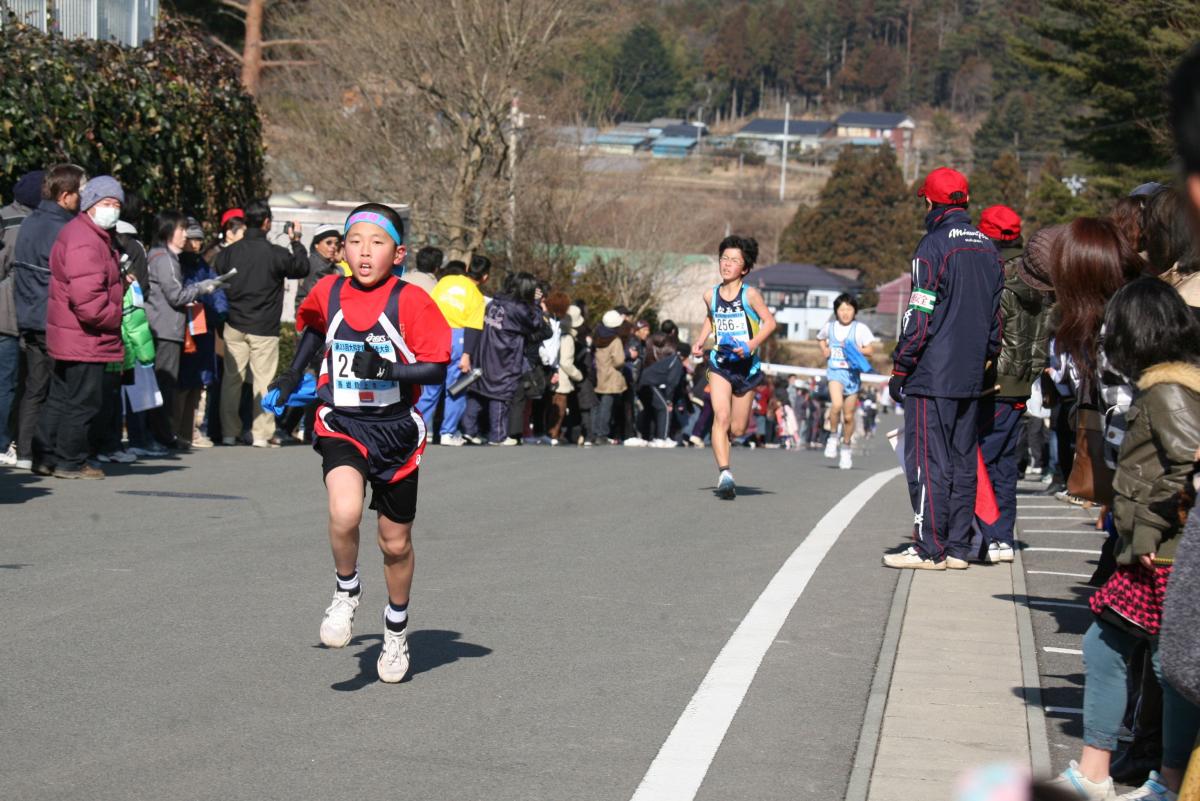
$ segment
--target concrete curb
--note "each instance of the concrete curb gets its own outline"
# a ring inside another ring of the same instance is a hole
[[[1014,601],[1017,623],[1029,742],[1032,775],[1038,778],[1049,777],[1052,769],[1040,683],[1036,645],[1032,625],[1022,558],[1020,548],[1014,548],[1014,560],[1011,565]]]
[[[882,728],[892,676],[914,571],[903,569],[897,583],[882,642],[876,670],[869,694],[860,736],[847,786],[845,801],[866,801]]]

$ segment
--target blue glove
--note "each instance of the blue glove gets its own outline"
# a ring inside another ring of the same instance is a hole
[[[287,407],[303,407],[317,400],[316,387],[316,376],[306,372],[298,386],[293,391],[289,392],[284,400],[280,401],[281,387],[272,385],[261,401],[261,406],[264,411],[276,415],[282,415]]]

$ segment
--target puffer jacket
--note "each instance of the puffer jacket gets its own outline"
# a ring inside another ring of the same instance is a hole
[[[199,285],[184,286],[182,270],[178,256],[167,248],[159,246],[151,249],[148,256],[149,290],[146,295],[146,313],[152,330],[157,339],[174,342],[183,342],[187,319],[186,306],[201,296]]]
[[[595,335],[596,339],[595,356],[596,373],[595,390],[596,394],[621,394],[627,389],[628,385],[622,370],[625,360],[625,348],[619,336],[615,336],[615,332],[602,326],[598,326]]]
[[[51,251],[49,264],[51,273],[45,326],[47,352],[56,360],[93,363],[109,363],[123,359],[123,346],[120,334],[123,286],[117,257],[109,232],[97,226],[87,214],[80,214],[63,226]]]
[[[576,347],[576,339],[569,320],[564,319],[561,323],[564,327],[559,344],[559,357],[557,371],[558,379],[554,389],[557,394],[569,394],[584,380],[584,376],[575,363]]]
[[[50,255],[60,231],[76,215],[50,200],[45,200],[21,223],[14,248],[13,263],[14,297],[18,326],[21,331],[42,332],[46,330],[47,303],[50,283]]]
[[[1139,556],[1152,553],[1163,559],[1173,559],[1181,527],[1179,519],[1180,492],[1192,472],[1196,451],[1200,444],[1200,365],[1168,361],[1144,371],[1137,384],[1139,392],[1127,414],[1128,427],[1122,444],[1113,486],[1115,491],[1114,519],[1120,539],[1116,553],[1118,564],[1133,564]]]
[[[1031,287],[1019,278],[1017,259],[1011,259],[1005,265],[1005,282],[1001,297],[1002,335],[1001,349],[984,386],[997,386],[997,397],[1025,400],[1029,397],[1032,384],[1039,376],[1048,359],[1048,344],[1054,303],[1052,294]]]

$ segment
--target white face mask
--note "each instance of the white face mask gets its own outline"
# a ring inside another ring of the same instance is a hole
[[[103,229],[108,230],[114,228],[120,217],[120,208],[111,206],[100,206],[95,208],[92,218],[96,225]]]

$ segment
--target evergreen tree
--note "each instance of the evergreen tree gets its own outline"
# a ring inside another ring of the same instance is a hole
[[[891,147],[875,149],[847,147],[842,150],[815,208],[801,208],[780,236],[780,258],[826,267],[858,269],[867,288],[873,288],[906,272],[912,251],[920,237],[919,216],[922,210],[918,200],[904,182]]]
[[[1016,42],[1020,58],[1060,82],[1075,97],[1082,98],[1091,115],[1073,128],[1072,145],[1101,165],[1157,166],[1170,155],[1167,137],[1161,131],[1166,106],[1164,88],[1169,70],[1200,35],[1200,3],[1168,0],[1047,0],[1048,12],[1032,24],[1036,35],[1055,44],[1045,49],[1038,38]]]
[[[970,178],[970,194],[972,207],[982,210],[992,205],[1003,204],[1022,214],[1025,206],[1027,190],[1026,179],[1017,156],[1010,151],[1006,151],[996,158],[987,168],[978,171]]]
[[[647,120],[676,111],[675,97],[680,81],[680,76],[658,31],[650,25],[643,23],[634,27],[626,36],[622,42],[613,71],[614,86],[620,96],[619,103],[624,119]]]
[[[1026,238],[1038,229],[1052,225],[1066,223],[1090,211],[1085,200],[1081,197],[1073,195],[1070,189],[1063,183],[1064,171],[1058,159],[1052,157],[1045,162],[1038,181],[1030,195],[1023,225]]]

